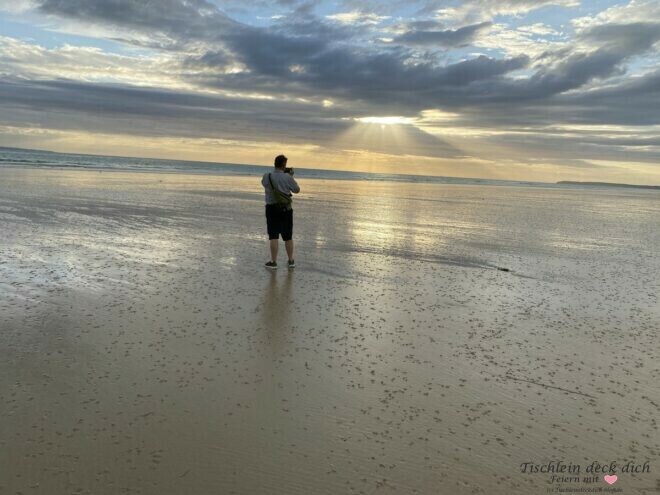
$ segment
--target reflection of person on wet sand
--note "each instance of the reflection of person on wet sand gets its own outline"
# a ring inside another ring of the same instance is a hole
[[[290,307],[293,302],[293,280],[294,276],[293,271],[288,271],[283,281],[278,284],[276,272],[272,272],[269,280],[264,289],[263,300],[261,307],[261,313],[263,321],[263,327],[268,330],[277,330],[272,333],[268,332],[269,339],[280,339],[283,335],[282,329],[288,328],[291,314]]]

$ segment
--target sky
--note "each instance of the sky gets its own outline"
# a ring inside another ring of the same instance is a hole
[[[609,1],[583,0],[251,0],[0,0],[0,145],[68,152],[272,165],[274,155],[285,153],[291,166],[358,171],[542,181],[573,180],[660,184],[660,2],[654,0]]]

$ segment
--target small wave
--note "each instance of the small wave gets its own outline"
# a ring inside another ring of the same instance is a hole
[[[27,164],[48,164],[53,163],[48,161],[40,160],[25,160],[9,158],[0,158],[0,162],[5,163]]]

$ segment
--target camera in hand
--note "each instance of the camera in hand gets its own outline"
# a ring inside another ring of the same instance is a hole
[[[284,170],[284,172],[289,174],[292,175],[294,174],[293,168],[289,167],[285,167]]]

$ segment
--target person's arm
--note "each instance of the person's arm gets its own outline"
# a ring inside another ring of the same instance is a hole
[[[294,193],[298,193],[300,192],[300,188],[296,181],[295,180],[290,174],[289,176],[289,186],[292,192]]]
[[[267,173],[266,173],[262,176],[262,180],[261,182],[263,187],[266,188],[268,187]]]

